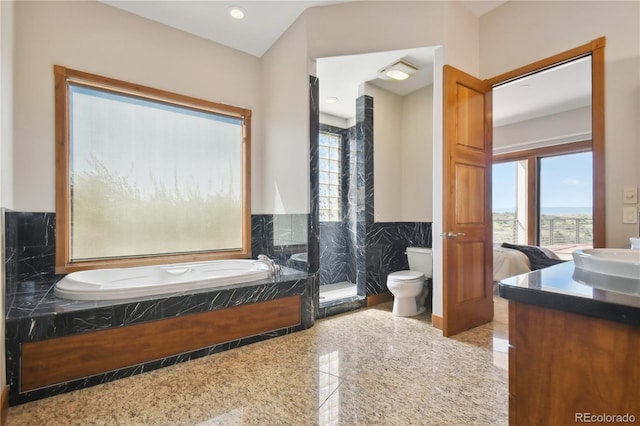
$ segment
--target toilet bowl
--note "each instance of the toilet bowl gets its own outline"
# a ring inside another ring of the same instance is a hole
[[[406,252],[410,269],[389,273],[387,280],[387,287],[394,296],[394,302],[392,311],[393,315],[407,317],[417,315],[425,311],[425,300],[429,292],[426,283],[426,279],[430,279],[432,274],[432,249],[416,247],[408,247]]]
[[[394,300],[392,313],[397,316],[415,316],[425,311],[424,306],[418,306],[418,296],[424,291],[424,273],[406,270],[392,273],[388,275],[387,284],[388,289],[394,296]]]

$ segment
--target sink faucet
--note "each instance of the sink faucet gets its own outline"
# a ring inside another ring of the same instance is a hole
[[[280,276],[281,268],[279,264],[277,264],[275,260],[270,258],[267,255],[261,254],[257,257],[257,261],[265,264],[269,267],[270,275],[274,280],[278,280]]]

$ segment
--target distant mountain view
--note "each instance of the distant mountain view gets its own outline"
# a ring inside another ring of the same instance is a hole
[[[555,207],[542,210],[540,225],[540,245],[545,246],[573,244],[593,243],[593,218],[591,208],[587,207]],[[494,242],[501,242],[518,243],[518,232],[525,232],[519,228],[513,210],[500,212],[497,208],[493,213],[493,234]]]
[[[580,213],[591,214],[592,212],[592,207],[546,207],[541,209],[541,214],[552,214],[556,215],[561,214],[576,214]],[[510,208],[494,208],[493,211],[495,213],[501,213],[514,212],[516,208],[512,207]]]

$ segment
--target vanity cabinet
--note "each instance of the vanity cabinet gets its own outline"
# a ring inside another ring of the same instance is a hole
[[[509,425],[562,425],[592,422],[595,416],[631,416],[640,423],[640,327],[610,321],[517,302],[509,301]],[[602,417],[602,423],[625,423]]]
[[[605,424],[640,424],[640,297],[635,293],[625,293],[602,290],[607,287],[600,285],[596,288],[581,281],[572,261],[504,280],[498,283],[499,295],[509,301],[509,424],[523,426],[538,425]]]

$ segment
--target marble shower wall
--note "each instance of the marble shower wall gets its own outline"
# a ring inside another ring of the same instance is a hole
[[[374,223],[374,177],[373,173],[374,143],[373,125],[374,119],[374,98],[365,95],[356,100],[356,126],[343,130],[320,124],[319,129],[343,134],[343,149],[343,219],[341,223],[318,223],[320,284],[336,282],[345,277],[357,284],[358,294],[369,296],[387,292],[386,279],[388,273],[408,268],[405,250],[408,246],[432,247],[431,222],[406,222]],[[319,192],[317,180],[318,172],[318,151],[317,133],[311,135],[311,202],[312,210],[317,209]],[[317,79],[311,78],[311,112],[318,110],[317,99]],[[309,222],[312,222],[317,215],[312,215]],[[311,248],[312,240],[310,235],[309,243]]]
[[[339,135],[341,139],[341,192],[342,218],[337,222],[319,222],[319,254],[320,258],[319,273],[320,285],[349,281],[348,282],[356,283],[355,259],[357,246],[350,232],[353,226],[351,211],[355,211],[349,201],[350,194],[355,192],[350,189],[356,185],[354,178],[356,174],[355,161],[352,161],[352,155],[355,151],[350,150],[350,129],[344,129],[320,123],[320,131]]]

